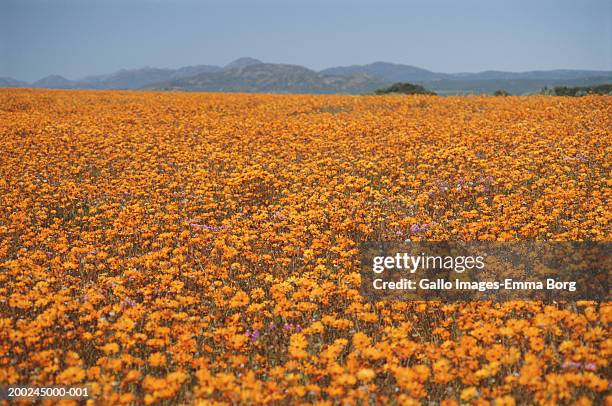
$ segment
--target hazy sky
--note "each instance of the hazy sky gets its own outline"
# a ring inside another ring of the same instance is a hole
[[[145,66],[172,67],[199,64],[223,65],[240,56],[250,56],[266,61],[298,64],[317,69],[338,65],[361,64],[380,60],[414,65],[441,72],[478,71],[491,69],[518,71],[559,68],[612,70],[612,0],[422,0],[418,1],[350,0],[217,0],[0,0],[0,75],[31,81],[50,74],[61,74],[72,80],[90,74],[110,73],[121,68],[136,68]]]

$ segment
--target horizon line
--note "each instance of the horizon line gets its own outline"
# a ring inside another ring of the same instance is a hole
[[[108,75],[124,71],[134,71],[146,69],[175,70],[187,67],[198,66],[209,66],[223,69],[232,63],[241,59],[254,59],[264,64],[299,66],[313,71],[318,73],[328,69],[343,67],[364,66],[380,63],[407,66],[428,71],[432,73],[455,75],[466,74],[479,74],[489,72],[516,73],[546,72],[563,71],[584,71],[612,73],[612,68],[606,69],[580,68],[557,68],[545,69],[539,68],[518,71],[498,69],[488,69],[472,71],[446,72],[428,69],[421,66],[407,63],[378,60],[366,63],[350,63],[339,65],[330,66],[322,69],[317,69],[296,63],[278,62],[267,62],[254,57],[245,56],[236,58],[223,65],[211,63],[207,63],[185,64],[173,67],[166,67],[147,65],[136,67],[126,67],[105,73],[91,73],[72,79],[60,73],[50,73],[35,80],[24,80],[13,76],[5,75],[0,76],[2,78],[15,80],[27,83],[32,83],[53,76],[58,76],[68,80],[76,82],[94,76],[101,76]]]

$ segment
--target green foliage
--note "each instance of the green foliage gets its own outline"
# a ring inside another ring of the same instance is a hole
[[[551,88],[546,87],[542,89],[541,93],[546,95],[563,96],[572,96],[577,97],[584,96],[588,94],[608,95],[612,94],[612,84],[601,84],[592,86],[576,87],[558,86]]]
[[[508,91],[504,90],[497,90],[492,94],[495,96],[509,96],[511,95]]]
[[[437,94],[427,89],[422,86],[406,82],[399,82],[391,85],[391,86],[381,89],[376,90],[375,94],[379,95],[388,94],[418,94],[435,95]]]

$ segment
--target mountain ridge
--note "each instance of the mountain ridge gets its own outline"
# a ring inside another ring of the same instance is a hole
[[[145,88],[152,89],[202,91],[295,93],[337,93],[370,92],[384,84],[382,80],[365,75],[336,76],[323,74],[299,65],[283,64],[253,63],[244,65],[235,65],[221,72],[205,73],[186,78],[154,84]]]
[[[73,89],[142,89],[200,91],[299,93],[365,93],[398,82],[408,82],[424,86],[441,94],[491,93],[500,88],[517,94],[539,91],[543,86],[581,86],[612,82],[612,71],[559,69],[516,72],[489,70],[477,72],[441,73],[410,65],[378,61],[362,65],[336,66],[317,71],[300,65],[269,63],[250,57],[241,57],[224,66],[210,65],[192,65],[174,69],[149,67],[133,69],[123,69],[106,75],[91,75],[75,80],[71,80],[59,75],[51,75],[30,83],[7,77],[0,77],[0,87],[27,87]]]
[[[41,88],[49,88],[64,89],[71,88],[73,82],[60,75],[49,75],[36,81],[32,83],[32,87]]]
[[[376,62],[364,65],[354,65],[333,67],[322,70],[321,73],[326,73],[340,75],[359,73],[369,74],[374,76],[378,76],[390,82],[400,82],[422,80],[433,80],[445,78],[444,74],[436,73],[416,66],[377,61]]]
[[[265,63],[255,58],[249,57],[242,57],[235,60],[224,66],[223,70],[228,70],[230,69],[253,65],[261,64]]]

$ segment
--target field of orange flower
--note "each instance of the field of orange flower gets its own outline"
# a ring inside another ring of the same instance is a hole
[[[369,240],[609,240],[611,233],[612,97],[407,97],[150,93],[94,91],[0,90],[0,385],[88,385],[97,404],[258,403],[385,404],[612,404],[610,376],[612,306],[608,303],[545,304],[533,302],[439,304],[395,301],[366,302],[360,293],[358,245]]]

